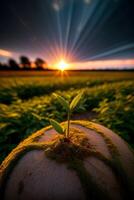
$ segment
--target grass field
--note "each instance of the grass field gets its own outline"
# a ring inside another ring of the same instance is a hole
[[[7,154],[22,140],[27,137],[35,131],[45,126],[49,125],[49,118],[57,119],[60,122],[66,119],[66,111],[60,106],[58,101],[53,97],[52,93],[56,92],[60,94],[70,101],[79,91],[84,90],[84,94],[79,107],[75,112],[73,118],[88,119],[98,122],[110,128],[123,138],[134,148],[134,72],[68,72],[63,75],[56,72],[0,72],[0,161],[2,161]]]

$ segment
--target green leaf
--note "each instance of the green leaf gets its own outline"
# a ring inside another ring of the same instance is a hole
[[[59,95],[55,93],[52,94],[58,99],[58,100],[67,111],[69,110],[69,105],[67,101],[62,97]]]
[[[58,133],[63,134],[64,134],[64,131],[61,125],[56,121],[52,119],[50,119],[50,122],[53,127]]]
[[[79,103],[81,98],[83,94],[83,91],[77,95],[72,101],[70,105],[70,109],[71,111],[74,110],[74,109],[78,104]]]

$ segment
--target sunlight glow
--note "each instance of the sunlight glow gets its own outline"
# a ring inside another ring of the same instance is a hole
[[[57,68],[62,71],[66,70],[68,66],[68,65],[65,60],[61,60],[57,65]]]

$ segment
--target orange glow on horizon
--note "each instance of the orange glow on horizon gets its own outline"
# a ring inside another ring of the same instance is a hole
[[[108,69],[116,69],[129,68],[134,69],[134,59],[119,59],[113,60],[115,59],[107,60],[88,61],[74,62],[68,62],[64,59],[57,59],[61,61],[58,62],[58,61],[53,64],[48,65],[48,68],[53,69],[60,70],[58,71],[75,70],[87,70]],[[33,65],[34,67],[34,64]]]
[[[121,59],[119,60],[106,60],[90,61],[81,62],[71,63],[69,65],[69,69],[90,69],[88,70],[92,69],[90,70],[95,69],[103,69],[107,68],[108,70],[108,68],[112,69],[129,68],[127,67],[134,68],[134,59],[127,59],[121,60]]]

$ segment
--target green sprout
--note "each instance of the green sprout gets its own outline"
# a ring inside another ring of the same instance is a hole
[[[53,94],[58,100],[65,109],[67,112],[67,127],[65,128],[62,127],[56,120],[50,119],[50,122],[54,129],[60,134],[66,135],[64,136],[69,139],[70,122],[70,117],[72,113],[79,103],[83,94],[83,91],[81,92],[75,97],[74,98],[71,102],[70,104],[61,96],[55,93]]]

